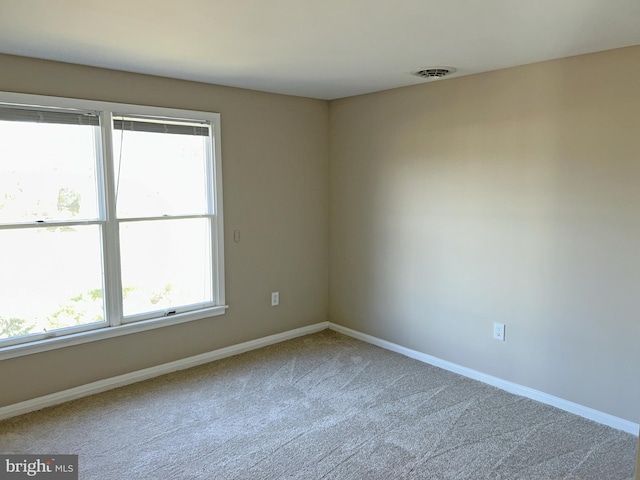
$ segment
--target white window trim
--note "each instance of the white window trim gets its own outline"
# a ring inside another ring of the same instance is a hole
[[[171,315],[124,323],[114,326],[105,327],[5,346],[0,348],[0,360],[17,357],[120,336],[212,317],[224,314],[228,307],[225,303],[223,196],[222,183],[220,114],[216,113],[96,101],[57,97],[0,92],[0,102],[21,105],[37,105],[45,107],[69,108],[83,110],[118,112],[118,114],[209,121],[211,125],[213,140],[212,148],[213,152],[213,183],[215,191],[210,197],[215,215],[213,226],[212,251],[211,250],[215,290],[213,295],[217,300],[217,306]],[[109,132],[104,136],[104,127],[102,139],[105,149],[112,149]],[[116,315],[121,319],[121,312],[108,312]],[[112,284],[110,291],[121,292],[118,288],[114,289]],[[113,174],[107,168],[107,175]],[[114,305],[113,301],[106,305]],[[114,256],[107,256],[113,260]]]

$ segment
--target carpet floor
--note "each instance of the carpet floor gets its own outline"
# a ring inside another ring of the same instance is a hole
[[[630,480],[634,478],[637,437],[487,385],[327,330],[197,367],[95,395],[0,422],[0,453],[79,454],[80,479],[112,480],[265,479],[502,479],[506,480],[531,479]]]

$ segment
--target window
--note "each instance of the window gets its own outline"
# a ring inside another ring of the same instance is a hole
[[[224,313],[224,288],[221,173],[218,114],[9,94],[0,94],[0,354],[2,358],[216,315]]]

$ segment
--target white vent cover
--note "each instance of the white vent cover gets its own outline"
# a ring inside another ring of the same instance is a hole
[[[444,77],[456,72],[456,68],[450,67],[430,67],[411,72],[415,76],[427,79],[431,79],[436,80]]]

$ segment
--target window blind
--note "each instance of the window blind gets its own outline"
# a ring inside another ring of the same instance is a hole
[[[142,119],[136,119],[120,117],[114,117],[113,123],[116,130],[174,134],[204,136],[209,136],[209,125],[205,123],[200,124],[192,123],[165,122],[159,121],[146,121]]]
[[[22,108],[18,109],[5,106],[0,106],[0,120],[39,123],[79,125],[99,126],[99,118],[97,114],[90,112],[76,111],[50,110],[34,108]]]

